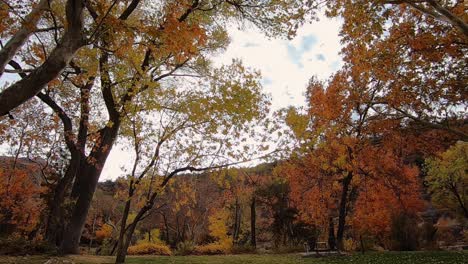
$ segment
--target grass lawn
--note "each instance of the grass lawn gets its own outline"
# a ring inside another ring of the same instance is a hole
[[[297,254],[267,255],[236,255],[214,256],[178,256],[170,257],[148,256],[132,256],[127,259],[128,264],[210,264],[260,264],[273,263],[296,264],[334,264],[342,263],[365,264],[464,264],[468,264],[468,251],[460,252],[447,252],[439,251],[437,252],[395,252],[379,253],[355,254],[350,256],[317,258],[303,258]],[[78,264],[110,264],[114,262],[112,257],[85,256],[71,256],[64,258],[41,256],[19,257],[8,257],[0,256],[0,263],[3,264],[43,264],[50,259],[54,259],[49,264],[69,264],[73,263]]]

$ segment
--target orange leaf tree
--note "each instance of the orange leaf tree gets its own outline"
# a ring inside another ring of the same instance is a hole
[[[45,204],[41,196],[45,190],[41,186],[40,179],[35,178],[33,170],[38,168],[33,166],[19,169],[6,169],[2,168],[0,171],[0,225],[5,232],[15,234],[19,236],[24,236],[30,239],[35,238],[40,222],[40,216]]]

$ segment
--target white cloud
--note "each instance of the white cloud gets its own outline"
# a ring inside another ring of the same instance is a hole
[[[342,65],[339,53],[341,48],[338,35],[339,31],[340,21],[321,17],[320,21],[316,21],[301,28],[295,38],[290,41],[282,39],[269,39],[257,30],[253,29],[231,29],[230,34],[232,41],[226,52],[216,59],[217,64],[228,63],[234,58],[241,58],[245,65],[260,70],[263,76],[263,85],[266,92],[272,95],[273,108],[277,109],[291,105],[300,106],[305,104],[304,92],[308,81],[314,75],[322,79],[327,78]]]
[[[111,180],[115,179],[120,176],[127,174],[130,170],[135,158],[135,156],[132,151],[127,150],[123,148],[121,144],[117,143],[112,149],[105,164],[101,175],[99,180],[102,181]]]

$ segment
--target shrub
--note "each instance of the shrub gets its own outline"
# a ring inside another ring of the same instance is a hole
[[[164,255],[168,256],[172,254],[172,253],[169,247],[165,245],[161,244],[145,242],[146,243],[142,243],[132,246],[130,246],[127,253],[130,255]]]
[[[110,238],[112,235],[113,230],[112,226],[108,225],[109,224],[105,224],[99,229],[98,229],[95,233],[96,240],[100,243],[101,243],[106,239]]]
[[[192,241],[185,241],[177,244],[177,248],[175,254],[176,255],[183,255],[181,256],[193,254],[195,251],[196,246],[194,242]]]
[[[343,240],[343,243],[344,251],[356,251],[356,250],[358,247],[357,241],[353,241],[355,240],[352,238],[347,238]]]

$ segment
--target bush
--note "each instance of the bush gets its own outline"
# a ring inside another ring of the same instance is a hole
[[[195,251],[196,246],[194,242],[192,241],[185,241],[177,244],[177,248],[175,252],[175,255],[179,255],[183,256],[193,254]]]
[[[196,245],[194,254],[205,255],[225,254],[231,253],[232,245],[233,244],[225,243],[221,243],[218,242],[209,244],[205,245],[197,246]]]
[[[344,251],[348,251],[347,252],[351,251],[355,251],[359,248],[357,247],[361,248],[358,245],[358,241],[356,241],[352,238],[345,238],[343,241],[343,243]]]
[[[128,249],[127,253],[130,255],[163,255],[168,256],[172,254],[172,253],[169,247],[165,245],[161,244],[145,242],[146,243],[141,243],[134,246],[130,246]]]
[[[107,224],[103,224],[102,227],[95,232],[96,241],[100,243],[101,243],[106,239],[108,239],[112,237],[113,227]]]

